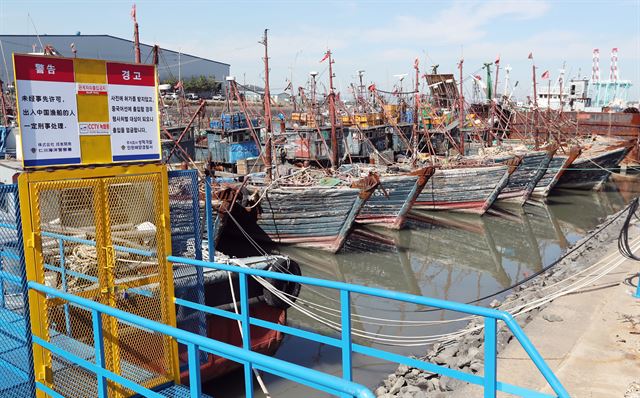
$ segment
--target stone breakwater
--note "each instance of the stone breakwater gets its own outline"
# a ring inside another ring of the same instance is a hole
[[[597,261],[606,250],[604,248],[615,244],[626,217],[627,208],[606,218],[601,224],[604,228],[599,227],[590,232],[582,239],[574,244],[573,248],[582,245],[566,256],[557,264],[546,272],[515,288],[502,301],[494,300],[488,305],[497,309],[505,309],[525,304],[533,299],[544,297],[542,287],[558,282],[587,267]],[[455,391],[466,384],[462,381],[404,365],[400,365],[395,372],[387,376],[374,391],[377,397],[388,398],[451,398]],[[464,329],[471,331],[454,340],[434,344],[426,354],[419,357],[423,361],[433,363],[472,374],[482,373],[484,365],[484,333],[482,328],[478,329],[485,321],[481,318],[470,320]],[[497,351],[501,352],[514,337],[508,329],[500,321],[497,337]],[[519,325],[523,327],[533,319],[545,306],[544,305],[516,318]],[[563,320],[556,316],[547,316],[546,322],[559,322]]]

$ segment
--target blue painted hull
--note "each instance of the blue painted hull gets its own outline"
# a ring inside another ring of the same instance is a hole
[[[268,240],[273,243],[290,244],[336,252],[341,249],[348,234],[351,230],[358,214],[369,197],[372,190],[365,192],[359,189],[352,188],[304,187],[289,187],[270,190],[260,202],[256,225],[259,231],[253,238],[260,240]]]
[[[509,167],[502,165],[497,166],[475,167],[444,169],[438,169],[434,175],[424,187],[413,207],[420,210],[448,210],[469,213],[484,214],[497,198],[500,192],[508,182],[509,174]]]
[[[404,226],[408,214],[411,210],[418,196],[422,191],[425,185],[433,174],[433,168],[425,168],[414,173],[405,175],[389,176],[384,176],[380,177],[380,186],[372,195],[370,199],[366,202],[356,221],[363,224],[373,224],[394,229],[400,229]]]

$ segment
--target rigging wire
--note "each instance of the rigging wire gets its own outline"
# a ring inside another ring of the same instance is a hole
[[[555,291],[539,299],[537,291],[519,299],[525,304],[513,303],[513,307],[502,309],[509,311],[515,316],[520,316],[558,297],[573,292],[593,283],[606,275],[627,259],[623,256],[616,257],[616,253],[612,253],[594,264],[572,275],[568,278],[547,286],[541,290],[546,290],[568,282],[568,285],[560,287]],[[401,336],[369,332],[358,328],[353,329],[354,336],[369,340],[383,345],[400,346],[422,346],[430,343],[446,341],[471,333],[483,328],[479,326],[474,328],[458,330],[454,332],[428,335],[424,336]],[[266,281],[261,278],[253,278],[294,309],[328,327],[334,330],[340,330],[340,323],[327,318],[295,302],[282,292]],[[454,322],[465,320],[469,321],[478,318],[474,316],[466,316],[466,317],[449,320],[423,322],[421,326]],[[337,317],[339,311],[313,303],[317,307],[324,308],[318,312]],[[382,324],[375,322],[365,322],[360,322],[366,324],[391,327],[398,326],[402,327],[406,326],[404,321],[395,321],[403,324]],[[631,252],[640,248],[640,237],[634,240],[633,248],[630,247]],[[586,276],[571,282],[571,280],[589,271]],[[608,225],[625,212],[623,211],[607,224]],[[367,317],[362,319],[373,319],[384,320],[381,318]],[[305,300],[297,299],[304,304]],[[232,221],[238,222],[231,216]],[[323,311],[327,308],[331,311]]]

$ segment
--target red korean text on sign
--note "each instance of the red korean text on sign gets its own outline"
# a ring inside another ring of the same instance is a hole
[[[39,56],[21,55],[15,54],[14,57],[16,80],[23,80],[60,82],[74,82],[74,64],[72,59],[68,59],[48,56]]]
[[[140,65],[120,63],[107,62],[107,70],[108,84],[141,86],[155,86],[155,71],[153,65]]]

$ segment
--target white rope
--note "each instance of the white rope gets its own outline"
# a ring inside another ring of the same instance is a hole
[[[238,315],[240,315],[234,290],[231,273],[230,271],[227,271],[228,280],[231,293],[232,297],[232,301],[235,313]],[[258,370],[252,367],[252,370],[254,374],[263,393],[265,394],[266,398],[270,398],[271,397],[263,380]],[[242,322],[239,320],[237,320],[238,329],[241,337],[244,339],[242,327]],[[251,345],[251,342],[248,343]]]

